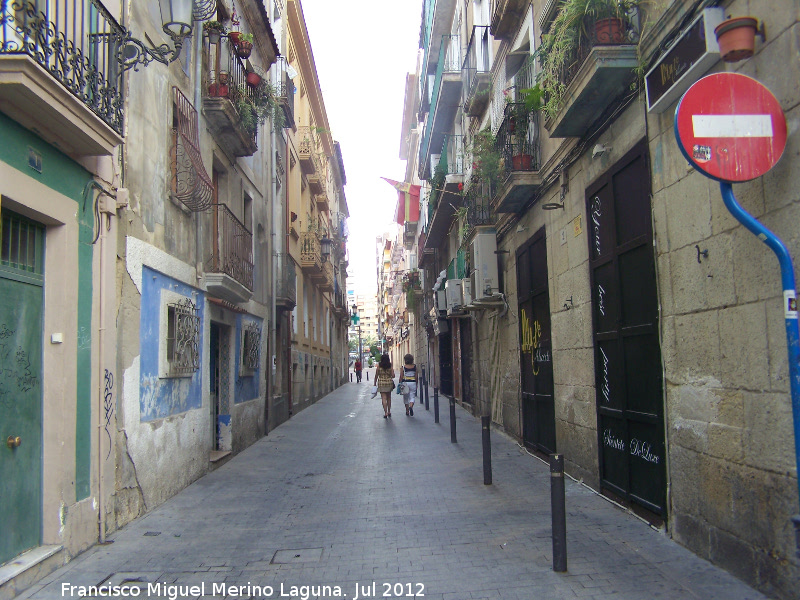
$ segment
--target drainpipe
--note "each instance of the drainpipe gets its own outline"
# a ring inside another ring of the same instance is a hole
[[[192,47],[194,70],[194,78],[193,103],[196,109],[201,108],[202,100],[201,84],[202,78],[202,47],[203,39],[201,22],[195,20],[193,30],[193,43]],[[201,249],[202,225],[199,212],[194,212],[195,232],[195,252],[196,280],[199,285],[202,272],[202,254]],[[198,114],[202,111],[198,110]]]
[[[267,388],[265,398],[265,436],[269,430],[269,404],[272,397],[272,390],[277,372],[273,374],[273,365],[272,354],[276,348],[276,312],[277,282],[278,264],[276,248],[276,236],[274,224],[280,222],[278,202],[276,202],[277,189],[277,172],[275,155],[277,150],[277,133],[273,122],[270,134],[270,156],[268,161],[270,178],[270,192],[269,205],[272,224],[268,247],[269,262],[271,266],[270,281],[270,291],[271,295],[269,333],[267,347],[267,362],[266,366],[267,374]]]

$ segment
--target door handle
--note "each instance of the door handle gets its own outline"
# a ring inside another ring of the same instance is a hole
[[[6,441],[7,446],[11,449],[13,449],[20,446],[21,444],[21,437],[17,436],[9,436]]]

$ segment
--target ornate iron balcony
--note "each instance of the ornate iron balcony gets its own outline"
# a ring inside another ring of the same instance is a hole
[[[76,0],[54,3],[36,2],[21,0],[1,0],[0,5],[0,55],[27,55],[41,66],[62,85],[116,132],[122,136],[124,109],[118,54],[125,31],[116,22],[99,0]]]
[[[211,262],[209,270],[215,273],[224,273],[244,286],[249,290],[253,291],[253,277],[254,269],[252,243],[252,234],[230,210],[225,204],[215,204],[211,207],[213,223],[213,242]]]

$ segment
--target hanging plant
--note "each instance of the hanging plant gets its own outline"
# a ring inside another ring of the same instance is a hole
[[[236,54],[241,58],[248,58],[252,52],[253,42],[253,34],[249,33],[239,34],[238,39],[235,43]]]

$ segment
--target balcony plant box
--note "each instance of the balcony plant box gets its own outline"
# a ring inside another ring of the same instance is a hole
[[[735,17],[722,22],[715,29],[715,34],[717,38],[720,50],[720,56],[724,62],[737,62],[753,56],[755,47],[755,37],[758,27],[758,20],[753,17]]]

